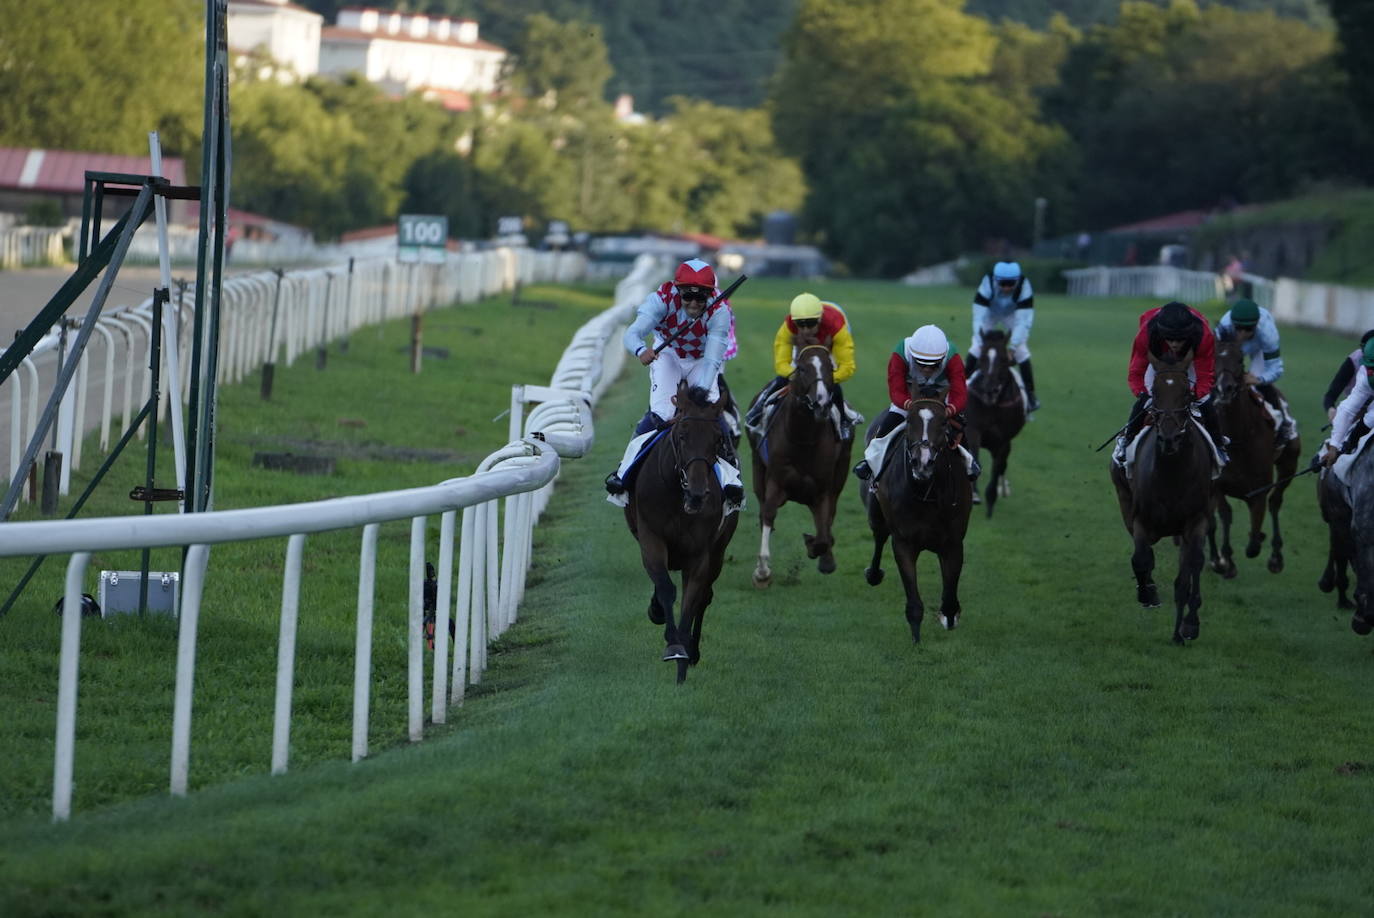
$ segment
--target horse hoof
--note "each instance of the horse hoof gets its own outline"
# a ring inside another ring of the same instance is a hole
[[[872,586],[876,586],[880,584],[884,577],[884,571],[880,568],[865,568],[864,575],[867,583]]]
[[[1238,573],[1238,569],[1233,562],[1229,562],[1226,568],[1222,573],[1223,579],[1229,580],[1237,577]]]
[[[679,644],[669,644],[665,650],[662,659],[665,662],[670,662],[680,660],[685,662],[689,661],[689,656],[684,646]]]
[[[767,574],[762,575],[756,570],[752,576],[752,581],[755,588],[760,589],[766,589],[771,586],[772,578],[772,574],[770,570]]]
[[[1247,544],[1245,551],[1246,557],[1252,559],[1258,556],[1265,538],[1263,532]]]
[[[1364,636],[1370,634],[1374,627],[1374,623],[1369,620],[1362,617],[1357,613],[1351,617],[1351,628],[1356,634]]]
[[[1137,597],[1138,601],[1143,608],[1156,608],[1160,606],[1160,601],[1157,587],[1153,584],[1142,587],[1138,587]]]
[[[1008,479],[1004,478],[999,482],[998,489],[998,494],[1002,497],[1009,497],[1011,494],[1011,487]]]
[[[1284,567],[1284,559],[1280,556],[1271,556],[1267,565],[1269,571],[1276,574],[1281,572]]]
[[[1355,609],[1356,607],[1354,603],[1347,598],[1342,597],[1338,599],[1337,606],[1338,609]]]
[[[1196,640],[1199,635],[1199,624],[1185,621],[1182,626],[1181,632],[1184,639],[1189,641]]]
[[[1227,569],[1227,565],[1219,558],[1208,563],[1213,572],[1223,576]]]
[[[652,624],[657,625],[663,625],[666,620],[665,612],[655,599],[650,602],[647,611],[647,615]]]
[[[958,613],[947,616],[942,612],[939,615],[940,624],[947,630],[954,630],[958,623]]]
[[[1324,593],[1329,593],[1333,591],[1335,585],[1333,576],[1325,574],[1317,581],[1317,586],[1320,591]]]
[[[832,554],[827,554],[820,557],[818,564],[818,569],[821,574],[831,574],[836,570],[837,566]]]

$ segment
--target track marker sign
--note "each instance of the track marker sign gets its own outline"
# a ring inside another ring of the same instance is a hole
[[[398,262],[442,262],[446,251],[448,232],[448,217],[443,215],[402,214],[398,218],[397,238],[398,244]]]

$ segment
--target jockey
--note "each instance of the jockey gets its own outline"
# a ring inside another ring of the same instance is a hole
[[[1279,413],[1281,420],[1277,432],[1277,446],[1281,448],[1296,436],[1296,428],[1286,402],[1273,385],[1283,372],[1278,329],[1270,312],[1248,299],[1243,298],[1235,301],[1217,325],[1218,335],[1232,329],[1243,353],[1250,358],[1250,364],[1244,378],[1246,384],[1254,386],[1267,403]]]
[[[834,367],[835,403],[842,407],[841,419],[842,439],[851,440],[853,431],[853,415],[844,400],[840,384],[852,376],[856,368],[853,340],[845,313],[836,303],[821,300],[810,292],[797,295],[791,302],[788,313],[776,333],[773,348],[776,375],[761,392],[746,416],[746,424],[758,432],[767,428],[765,416],[777,402],[772,397],[784,387],[795,368],[795,337],[800,332],[814,330],[818,343],[830,348]]]
[[[976,291],[972,305],[973,338],[965,364],[966,373],[976,366],[982,350],[983,331],[999,327],[1007,330],[1011,357],[1016,362],[1027,395],[1028,412],[1039,410],[1040,404],[1036,394],[1030,352],[1027,344],[1034,317],[1033,291],[1030,281],[1024,277],[1018,262],[998,262],[990,274],[983,277]]]
[[[1365,332],[1360,341],[1360,345],[1342,360],[1323,398],[1323,405],[1329,421],[1333,420],[1337,411],[1337,402],[1349,395],[1356,381],[1355,377],[1362,364],[1363,350],[1366,343],[1374,337],[1374,328]]]
[[[1329,467],[1341,453],[1352,451],[1365,434],[1374,426],[1374,348],[1374,339],[1368,339],[1363,346],[1361,356],[1361,372],[1356,373],[1351,392],[1341,403],[1333,419],[1331,435],[1325,442],[1324,454],[1319,458],[1322,464]]]
[[[679,265],[673,279],[649,294],[639,306],[635,320],[621,338],[627,351],[648,368],[651,385],[648,410],[635,428],[635,435],[619,468],[605,482],[611,502],[624,506],[628,501],[626,479],[641,449],[654,433],[667,426],[677,411],[672,399],[684,378],[695,395],[703,395],[709,404],[720,399],[718,380],[724,362],[737,355],[733,315],[728,301],[719,300],[708,314],[706,306],[720,295],[714,270],[706,262],[694,258]],[[744,496],[737,460],[732,449],[730,432],[722,419],[724,463],[716,465],[722,479],[724,499],[730,510],[738,508]],[[643,339],[652,332],[652,346],[646,346]]]
[[[943,395],[947,408],[950,437],[949,448],[958,448],[963,426],[963,413],[968,398],[963,361],[950,345],[943,331],[934,325],[924,325],[901,342],[890,357],[887,372],[891,403],[874,430],[870,446],[893,432],[904,421],[911,406],[910,390],[913,385],[920,391],[935,390]],[[866,457],[854,467],[854,474],[863,481],[872,477],[873,469],[866,451]],[[976,478],[980,470],[976,460],[966,450],[962,450],[970,478]]]
[[[1162,357],[1168,354],[1178,357],[1190,352],[1194,355],[1189,371],[1194,386],[1193,393],[1203,424],[1224,464],[1227,458],[1215,408],[1209,398],[1214,381],[1215,345],[1211,328],[1201,313],[1182,303],[1176,301],[1147,311],[1141,315],[1128,370],[1128,384],[1136,399],[1122,434],[1118,438],[1112,459],[1119,465],[1124,465],[1127,446],[1140,430],[1154,377],[1147,355]]]

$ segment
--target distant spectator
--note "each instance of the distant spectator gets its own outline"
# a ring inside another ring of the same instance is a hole
[[[1077,249],[1077,256],[1079,260],[1087,260],[1091,248],[1092,238],[1090,234],[1086,232],[1080,232],[1077,237],[1076,243]]]

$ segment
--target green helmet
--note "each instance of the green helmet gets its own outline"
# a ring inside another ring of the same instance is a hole
[[[1371,339],[1364,344],[1362,355],[1362,365],[1368,368],[1374,368],[1374,339]]]
[[[1251,300],[1242,298],[1237,300],[1232,306],[1230,312],[1233,325],[1242,328],[1255,327],[1258,323],[1260,314],[1258,305]]]

